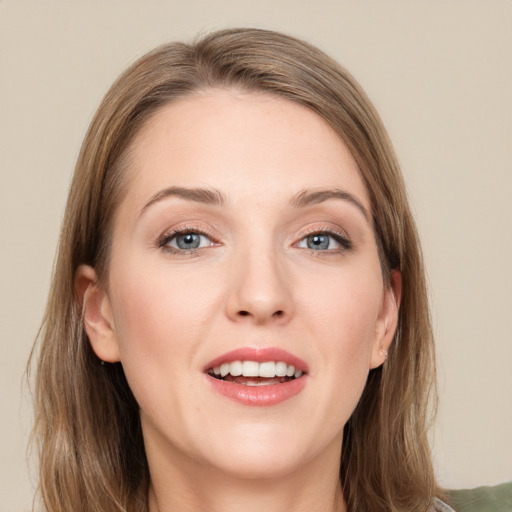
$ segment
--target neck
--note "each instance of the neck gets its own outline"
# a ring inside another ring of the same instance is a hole
[[[282,475],[242,477],[189,460],[184,460],[177,454],[171,458],[153,457],[149,449],[148,458],[151,475],[151,485],[149,495],[149,512],[196,512],[206,510],[210,512],[260,512],[264,510],[268,512],[346,512],[339,479],[339,457],[331,457],[332,449],[301,467]]]

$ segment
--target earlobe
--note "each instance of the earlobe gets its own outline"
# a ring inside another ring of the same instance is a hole
[[[75,277],[75,289],[78,300],[82,307],[82,321],[90,343],[93,350],[102,361],[113,362],[117,362],[120,360],[113,316],[109,298],[107,294],[100,285],[95,270],[91,267],[87,265],[81,265],[77,270]]]
[[[388,351],[394,338],[395,333],[398,325],[399,310],[401,297],[401,272],[394,269],[391,273],[391,281],[387,289],[385,290],[381,310],[377,322],[375,330],[375,338],[373,344],[370,365],[371,370],[383,364],[386,360],[388,356]]]

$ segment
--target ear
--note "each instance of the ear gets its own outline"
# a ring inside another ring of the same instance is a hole
[[[86,332],[93,350],[102,361],[113,362],[117,362],[120,360],[119,351],[115,330],[114,321],[110,301],[107,294],[100,285],[95,271],[91,266],[85,265],[80,265],[77,270],[75,276],[75,291],[78,299],[82,307],[82,319],[84,326]]]
[[[389,286],[384,292],[382,304],[375,330],[375,336],[372,351],[370,365],[371,370],[383,364],[387,358],[389,348],[393,340],[397,328],[402,287],[400,270],[392,270]]]

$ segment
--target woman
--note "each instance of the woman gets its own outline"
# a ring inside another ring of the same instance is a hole
[[[313,46],[278,33],[251,29],[234,29],[214,33],[190,45],[176,43],[157,48],[130,67],[108,91],[85,137],[70,191],[53,283],[43,324],[37,382],[37,432],[40,442],[40,490],[47,510],[110,510],[163,512],[169,510],[418,511],[444,507],[434,477],[426,435],[427,411],[435,379],[432,336],[420,247],[399,168],[385,130],[367,97],[347,72]]]

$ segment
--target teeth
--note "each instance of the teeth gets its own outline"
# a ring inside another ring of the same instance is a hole
[[[284,362],[280,361],[276,362],[272,361],[268,361],[259,363],[254,361],[235,361],[230,363],[224,363],[213,368],[214,375],[219,376],[223,378],[229,374],[234,377],[242,376],[245,377],[259,377],[271,379],[277,377],[292,377],[299,378],[304,373],[300,370],[296,370],[293,365],[288,365]],[[255,381],[251,382],[246,385],[261,385]]]
[[[272,382],[268,382],[262,381],[259,382],[255,381],[249,381],[244,384],[247,386],[254,386],[252,387],[259,386],[264,386],[272,384]]]
[[[279,362],[275,364],[275,376],[282,377],[286,376],[287,371],[287,367],[286,363],[282,362]]]
[[[242,375],[245,377],[258,377],[259,375],[259,365],[257,362],[251,361],[244,361],[242,364]]]
[[[230,371],[230,365],[229,363],[225,363],[220,366],[220,373],[221,377],[225,377]]]
[[[276,373],[276,364],[273,362],[264,362],[259,364],[259,376],[262,377],[271,378],[275,377]]]
[[[235,377],[242,375],[242,363],[239,361],[235,361],[230,364],[230,374]]]

